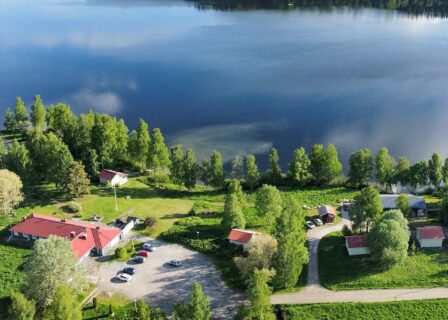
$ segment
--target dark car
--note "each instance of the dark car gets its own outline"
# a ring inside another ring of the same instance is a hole
[[[137,263],[141,263],[145,262],[145,258],[141,256],[135,256],[133,259],[134,262]]]
[[[123,269],[123,273],[125,273],[130,275],[134,275],[136,271],[135,268],[129,267]]]

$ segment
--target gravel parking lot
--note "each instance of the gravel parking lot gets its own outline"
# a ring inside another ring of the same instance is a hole
[[[205,255],[185,248],[179,245],[154,240],[153,243],[157,250],[150,253],[144,264],[134,264],[127,262],[102,262],[96,263],[90,268],[89,277],[91,281],[96,282],[100,292],[107,291],[123,294],[131,300],[143,298],[151,305],[159,307],[167,312],[171,312],[174,302],[188,299],[194,281],[199,282],[203,287],[204,293],[210,297],[215,319],[232,319],[241,304],[246,302],[246,298],[243,293],[229,288],[224,282],[212,262]],[[131,281],[127,283],[121,282],[115,277],[124,267],[134,267],[136,272]],[[172,258],[182,261],[182,267],[174,267],[167,264]],[[146,241],[150,238],[143,238],[139,241]]]

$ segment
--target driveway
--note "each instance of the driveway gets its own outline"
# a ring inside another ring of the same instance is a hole
[[[270,300],[274,304],[308,304],[325,303],[348,302],[378,302],[408,300],[439,299],[444,299],[448,298],[448,288],[428,288],[406,289],[384,289],[362,290],[340,291],[331,291],[321,286],[319,277],[318,264],[318,246],[321,239],[326,235],[333,232],[342,230],[344,225],[352,226],[348,213],[344,211],[341,213],[343,218],[341,222],[335,225],[328,225],[310,230],[307,233],[309,248],[310,260],[308,268],[308,279],[307,285],[302,291],[298,292],[272,295]]]
[[[97,284],[100,292],[108,291],[122,294],[132,300],[143,298],[151,305],[161,308],[168,313],[172,312],[173,304],[177,301],[187,300],[194,281],[198,282],[202,285],[204,293],[210,297],[214,317],[221,319],[232,319],[241,304],[246,302],[246,298],[243,293],[229,288],[222,279],[220,274],[210,259],[202,254],[185,248],[176,244],[171,244],[154,239],[153,243],[157,250],[151,253],[144,264],[129,264],[129,262],[107,262],[95,263],[89,272],[89,279]],[[123,268],[133,266],[137,270],[131,281],[127,283],[119,282],[115,277]],[[174,267],[167,265],[168,260],[176,259],[182,261],[183,267]],[[148,241],[150,238],[140,238],[139,241]]]

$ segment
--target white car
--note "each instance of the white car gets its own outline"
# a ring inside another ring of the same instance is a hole
[[[315,227],[315,225],[310,221],[306,221],[305,223],[308,229],[314,229]]]
[[[176,267],[181,267],[182,265],[182,263],[178,260],[172,260],[168,262],[168,264]]]
[[[319,226],[323,225],[323,223],[321,219],[320,218],[317,218],[313,219],[314,225],[315,223],[318,227]]]
[[[151,242],[147,242],[143,244],[143,248],[146,250],[153,252],[157,250],[156,249]]]
[[[127,282],[129,282],[132,278],[132,276],[126,273],[121,273],[117,275],[117,278],[122,281]]]

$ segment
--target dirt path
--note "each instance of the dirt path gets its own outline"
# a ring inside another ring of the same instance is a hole
[[[320,227],[308,231],[310,260],[308,270],[308,282],[306,288],[300,292],[271,295],[271,300],[273,304],[309,304],[324,303],[347,302],[378,302],[408,300],[416,300],[431,299],[448,298],[448,288],[428,288],[406,289],[383,289],[363,290],[341,291],[331,291],[321,286],[319,277],[318,264],[318,246],[321,239],[326,235],[333,232],[342,230],[344,225],[351,225],[351,221],[347,212],[342,212],[342,221],[336,225]]]

